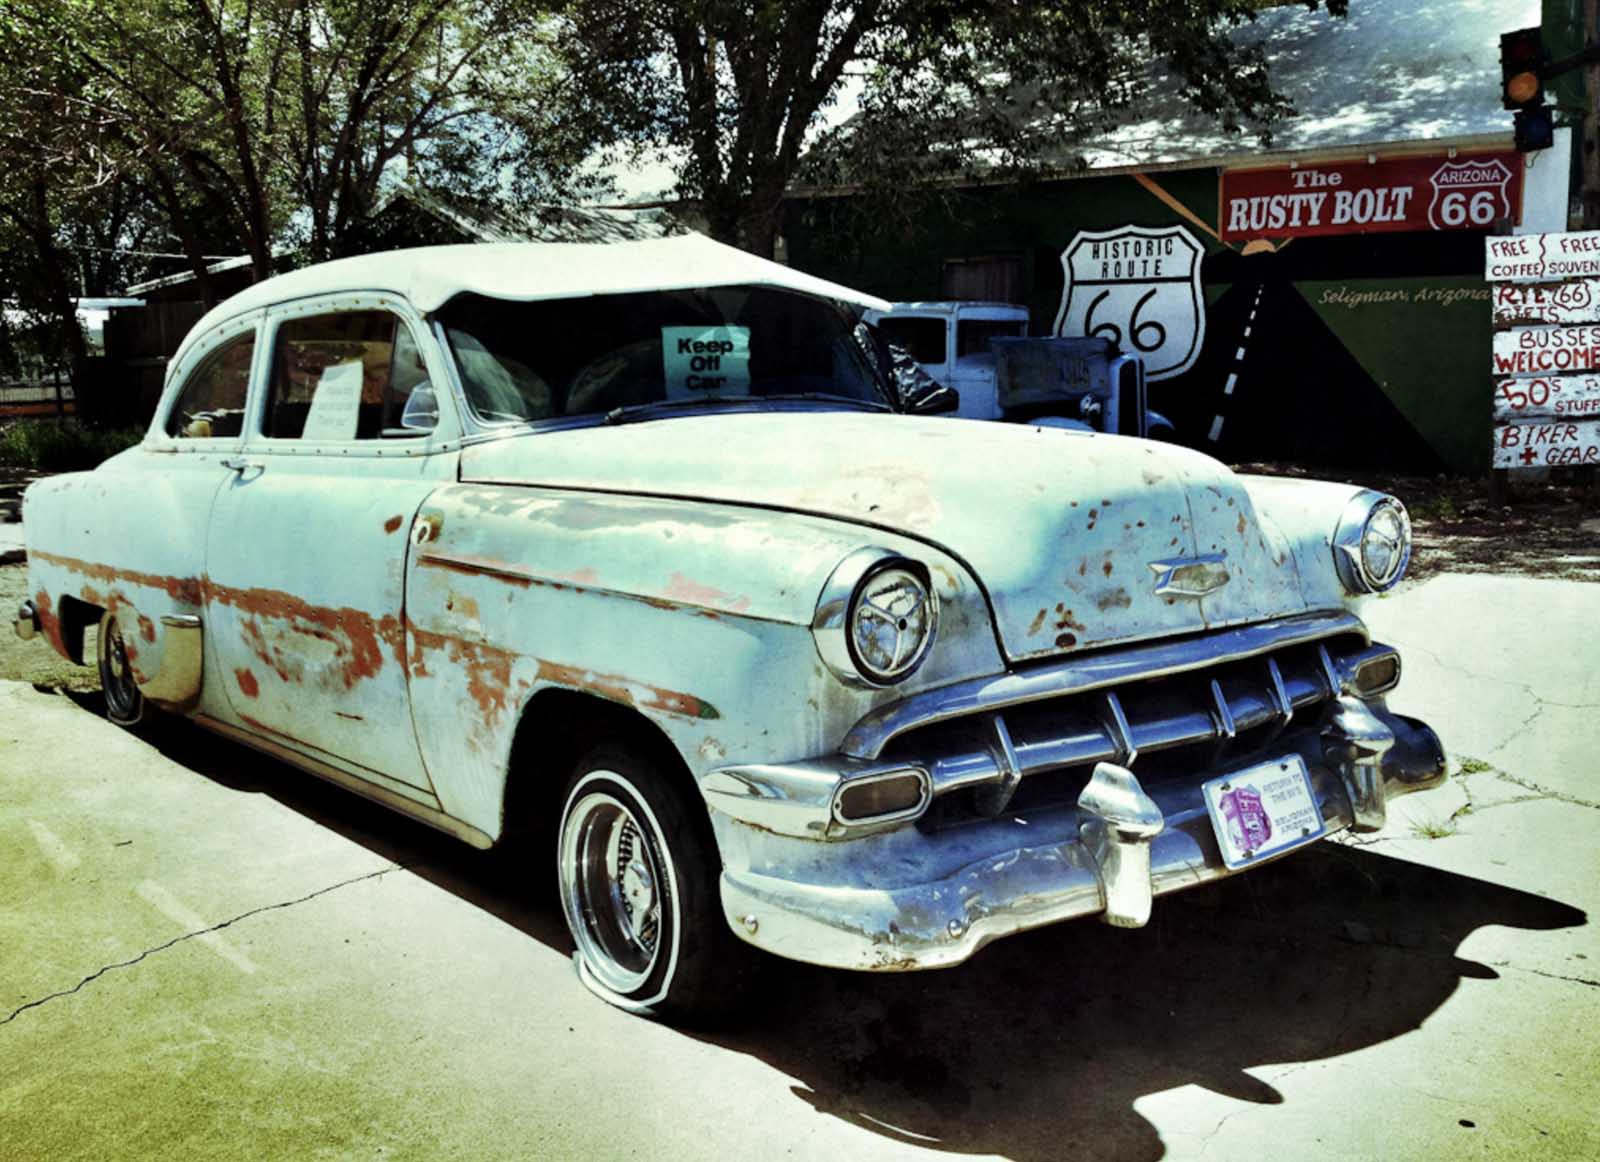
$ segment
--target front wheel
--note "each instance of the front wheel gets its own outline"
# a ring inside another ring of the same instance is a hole
[[[107,717],[111,722],[129,728],[139,723],[143,717],[145,700],[137,685],[127,644],[115,614],[109,611],[102,616],[97,637],[97,658]]]
[[[577,971],[587,987],[617,1007],[690,1022],[725,1015],[744,993],[755,953],[730,933],[721,912],[717,883],[720,865],[704,808],[672,774],[628,748],[609,742],[590,750],[576,765],[566,788],[558,841],[558,878],[565,917],[576,946]]]

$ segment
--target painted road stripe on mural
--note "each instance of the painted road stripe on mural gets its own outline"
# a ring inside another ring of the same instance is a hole
[[[1600,276],[1600,230],[1579,232],[1520,235],[1487,238],[1485,249],[1485,279],[1491,282],[1535,282]]]
[[[1600,278],[1587,278],[1569,282],[1495,285],[1492,294],[1492,322],[1498,327],[1526,324],[1553,324],[1564,325],[1600,323]]]
[[[1226,419],[1220,412],[1215,415],[1207,437],[1209,442],[1215,443],[1219,441]],[[1238,382],[1238,370],[1230,371],[1224,387],[1224,395],[1231,397]],[[1258,285],[1250,314],[1250,321],[1254,319],[1263,288]],[[1235,360],[1236,364],[1242,365],[1246,352],[1246,346],[1242,344],[1236,349]],[[1247,324],[1243,330],[1243,338],[1248,339],[1252,332],[1252,327]]]
[[[1549,422],[1561,420],[1600,418],[1600,375],[1505,378],[1497,380],[1494,401],[1494,417],[1496,422],[1523,422],[1534,419]]]
[[[1506,468],[1600,464],[1600,418],[1593,419],[1524,423],[1496,423],[1494,430],[1493,468]]]
[[[1499,376],[1534,376],[1587,371],[1600,368],[1600,325],[1591,324],[1582,326],[1525,328],[1495,333],[1493,337],[1493,372]]]

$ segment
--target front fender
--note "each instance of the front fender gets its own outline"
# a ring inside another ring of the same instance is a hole
[[[975,580],[953,558],[908,538],[825,518],[728,505],[494,485],[453,485],[433,494],[420,512],[407,565],[407,655],[413,711],[428,772],[447,812],[497,836],[511,747],[522,710],[538,692],[553,687],[581,691],[631,708],[660,726],[695,775],[731,762],[795,758],[835,750],[848,728],[873,707],[918,689],[1004,669],[987,604]],[[904,684],[886,691],[846,687],[824,666],[809,628],[825,580],[842,559],[864,545],[877,545],[924,562],[939,594],[941,614],[937,640],[924,666]]]

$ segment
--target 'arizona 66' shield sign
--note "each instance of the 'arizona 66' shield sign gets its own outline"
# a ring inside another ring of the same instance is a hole
[[[1055,327],[1055,335],[1105,337],[1126,353],[1143,357],[1148,380],[1173,377],[1189,369],[1198,357],[1204,337],[1204,304],[1200,279],[1201,244],[1184,228],[1128,226],[1113,230],[1079,232],[1061,256],[1066,283]]]
[[[1506,219],[1513,215],[1508,189],[1513,174],[1503,161],[1493,158],[1443,163],[1429,178],[1433,193],[1428,210],[1428,222],[1433,229],[1451,229],[1463,227],[1487,227],[1497,219]]]

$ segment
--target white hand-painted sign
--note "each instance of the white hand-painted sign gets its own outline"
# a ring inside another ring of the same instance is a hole
[[[1523,423],[1496,423],[1494,430],[1493,467],[1498,469],[1550,466],[1600,465],[1600,419]]]
[[[1498,236],[1486,238],[1486,280],[1492,282],[1517,281],[1546,281],[1600,276],[1600,230],[1584,232]]]
[[[1493,371],[1498,376],[1547,376],[1555,373],[1588,371],[1600,367],[1600,324],[1564,327],[1532,327],[1494,333],[1493,339]]]
[[[705,327],[662,327],[662,348],[666,394],[669,399],[678,400],[702,395],[745,394],[750,390],[750,328],[732,325]]]
[[[1495,326],[1510,326],[1516,324],[1569,324],[1600,323],[1600,278],[1588,278],[1565,282],[1522,284],[1501,283],[1494,286],[1492,295],[1493,311],[1492,321]]]
[[[1203,247],[1183,226],[1152,228],[1131,225],[1108,231],[1080,231],[1061,255],[1066,285],[1053,332],[1058,336],[1105,337],[1125,353],[1142,356],[1149,381],[1177,376],[1194,365],[1204,340],[1205,316],[1200,270]]]
[[[1494,404],[1494,417],[1497,422],[1534,419],[1579,418],[1600,418],[1600,376],[1593,375],[1523,378],[1498,379]]]
[[[306,416],[301,438],[310,441],[340,441],[353,439],[357,432],[364,377],[364,366],[361,360],[356,359],[327,367],[322,371]]]

